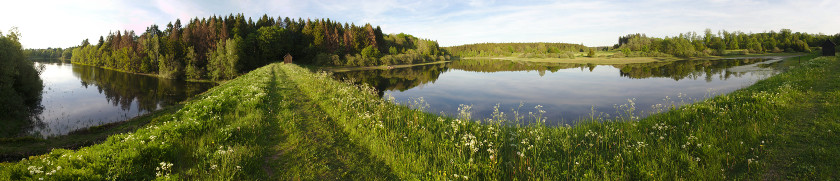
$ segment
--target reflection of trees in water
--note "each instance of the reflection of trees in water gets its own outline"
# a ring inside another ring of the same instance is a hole
[[[126,73],[88,66],[78,65],[74,65],[72,69],[75,76],[81,79],[81,85],[87,88],[90,85],[95,85],[98,91],[103,94],[108,102],[125,110],[130,110],[132,101],[137,100],[138,106],[140,111],[151,111],[156,110],[159,106],[172,105],[189,97],[200,93],[212,87],[213,83],[201,83],[187,82]]]
[[[538,71],[542,77],[546,71],[555,72],[562,69],[581,67],[586,67],[586,65],[580,64],[565,64],[547,63],[521,62],[505,60],[459,60],[449,63],[418,66],[413,67],[384,70],[366,70],[360,71],[338,72],[333,74],[334,78],[341,80],[351,80],[357,84],[365,84],[375,88],[380,96],[384,95],[384,91],[404,91],[437,80],[440,74],[451,68],[468,71],[479,72],[523,71]]]
[[[637,79],[642,79],[656,77],[664,77],[676,80],[681,80],[687,78],[695,80],[702,77],[707,81],[711,81],[714,75],[719,75],[720,79],[725,80],[733,76],[739,77],[747,73],[745,72],[737,72],[727,71],[728,68],[732,67],[752,64],[760,62],[767,61],[767,59],[722,59],[718,60],[685,60],[669,62],[662,62],[646,63],[619,65],[613,65],[620,70],[621,76]]]
[[[513,71],[538,71],[542,77],[545,73],[545,71],[549,71],[553,73],[559,71],[557,70],[572,68],[585,67],[588,65],[582,64],[570,64],[552,63],[536,62],[518,61],[502,60],[480,59],[474,60],[463,60],[453,61],[450,65],[451,68],[468,71],[479,72],[486,72],[490,73],[494,72]],[[591,68],[595,66],[590,64]]]
[[[384,91],[393,91],[395,90],[404,91],[426,83],[433,82],[438,79],[439,75],[449,69],[446,64],[433,64],[431,65],[427,65],[404,68],[400,68],[387,70],[369,70],[361,71],[339,72],[334,73],[333,77],[340,80],[350,80],[357,84],[365,84],[374,87],[380,96],[383,96]]]
[[[459,60],[444,64],[438,64],[386,70],[368,70],[333,73],[334,77],[341,80],[352,80],[357,84],[366,84],[375,88],[382,97],[384,91],[392,91],[396,90],[403,91],[437,80],[440,74],[451,68],[465,71],[489,73],[511,71],[538,71],[541,77],[548,71],[553,73],[563,69],[579,68],[583,71],[593,71],[597,65],[591,64],[578,64],[534,62],[502,60],[479,59],[477,60]],[[733,76],[739,77],[747,73],[727,71],[727,68],[767,61],[767,59],[723,59],[721,60],[689,60],[617,65],[612,65],[620,70],[620,76],[641,79],[656,77],[665,77],[677,80],[688,78],[693,79],[703,78],[708,81],[712,80],[713,76],[719,75],[721,79],[725,80]]]

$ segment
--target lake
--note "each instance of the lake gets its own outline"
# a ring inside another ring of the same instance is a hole
[[[214,86],[216,83],[201,83],[164,79],[151,76],[127,73],[104,69],[96,67],[63,63],[46,63],[36,62],[36,67],[42,69],[41,77],[44,83],[44,88],[41,104],[44,108],[35,118],[35,124],[29,129],[23,131],[28,134],[39,135],[44,137],[68,134],[72,131],[93,126],[122,121],[160,109],[166,106],[173,105],[188,98],[201,93]]]
[[[784,61],[783,57],[771,57],[767,58],[753,58],[706,60],[692,60],[616,65],[542,63],[502,60],[458,60],[447,63],[402,68],[337,72],[332,73],[334,78],[372,86],[385,98],[393,97],[395,102],[406,105],[412,105],[419,98],[429,106],[425,109],[429,112],[457,116],[459,105],[471,105],[472,118],[490,118],[497,103],[500,111],[510,116],[517,109],[521,116],[539,112],[535,107],[540,106],[549,125],[573,124],[581,118],[588,118],[592,115],[606,117],[617,117],[619,111],[631,106],[635,108],[635,115],[642,117],[656,110],[661,110],[662,105],[679,105],[693,102],[733,91],[753,84],[757,81],[779,73],[796,62],[793,60]]]

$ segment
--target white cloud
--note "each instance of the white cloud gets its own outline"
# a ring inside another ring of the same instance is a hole
[[[468,4],[471,6],[478,7],[480,7],[490,5],[494,3],[496,1],[492,0],[469,0]]]

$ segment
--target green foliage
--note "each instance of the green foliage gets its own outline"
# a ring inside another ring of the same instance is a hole
[[[180,77],[183,72],[183,67],[180,63],[180,62],[174,60],[174,57],[171,55],[163,55],[160,60],[158,69],[160,70],[159,74],[161,77],[173,79]]]
[[[27,59],[19,41],[20,33],[18,33],[16,28],[12,28],[7,35],[0,34],[0,113],[0,121],[4,126],[0,127],[0,137],[14,136],[21,129],[31,124],[30,116],[39,110],[41,98],[41,92],[44,86],[42,81],[39,76],[40,72],[35,68],[33,63]]]
[[[73,48],[64,49],[60,48],[48,48],[46,49],[24,49],[24,53],[28,59],[32,60],[45,61],[47,62],[52,61],[62,61],[69,60]]]
[[[203,68],[198,66],[198,63],[197,56],[193,48],[191,47],[188,52],[187,55],[187,65],[185,66],[185,70],[186,78],[190,79],[199,80],[204,79],[206,73],[203,69]]]
[[[208,66],[208,70],[213,80],[221,80],[230,79],[237,76],[239,74],[239,70],[242,66],[240,60],[243,55],[242,50],[238,47],[242,46],[242,38],[236,36],[235,38],[229,39],[223,43],[219,42],[217,45],[218,48],[211,54],[210,59],[210,65]]]
[[[366,46],[361,52],[362,57],[367,58],[378,58],[380,57],[380,53],[379,50],[378,50],[372,46]]]
[[[404,34],[383,35],[381,29],[370,25],[360,26],[343,24],[326,19],[305,20],[277,19],[264,15],[255,23],[241,14],[225,16],[217,16],[201,19],[195,18],[183,27],[180,19],[168,24],[164,30],[160,30],[157,25],[150,25],[145,32],[138,36],[132,31],[115,32],[100,38],[99,44],[91,45],[86,41],[79,47],[80,51],[68,51],[72,63],[99,66],[122,71],[153,74],[158,74],[162,77],[173,78],[228,80],[240,74],[282,59],[287,54],[291,54],[295,59],[294,63],[340,66],[371,66],[382,65],[382,53],[386,51],[393,56],[385,62],[394,64],[415,63],[422,63],[430,61],[445,60],[448,55],[440,49],[437,42],[418,38]],[[338,55],[344,54],[353,55],[352,61]],[[395,57],[409,50],[414,50],[410,55]],[[226,43],[236,37],[240,37],[233,45]],[[327,56],[316,57],[319,53]],[[55,52],[48,55],[55,56]]]
[[[398,54],[396,47],[390,47],[389,50],[389,54],[392,55]]]
[[[657,56],[661,52],[671,56],[682,57],[697,57],[711,55],[725,55],[728,50],[733,50],[746,49],[752,53],[763,53],[767,51],[776,53],[784,51],[789,52],[811,52],[809,47],[815,46],[827,39],[838,36],[819,35],[803,33],[793,33],[788,29],[784,29],[778,33],[772,31],[763,33],[748,34],[741,32],[731,32],[723,31],[713,34],[708,28],[703,36],[698,36],[697,33],[691,32],[675,37],[669,38],[650,38],[643,34],[632,34],[620,37],[619,42],[614,48],[618,48],[622,49],[624,55],[631,56],[635,56],[637,51],[640,56]],[[628,48],[631,52],[623,51]]]
[[[463,57],[482,57],[505,56],[512,56],[515,54],[528,54],[539,57],[556,57],[551,55],[561,54],[567,52],[577,52],[588,47],[579,44],[557,43],[478,43],[480,44],[459,45],[461,46],[445,47],[444,49],[453,55]]]

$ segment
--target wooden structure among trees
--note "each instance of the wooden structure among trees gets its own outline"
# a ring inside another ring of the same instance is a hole
[[[293,57],[289,54],[287,53],[284,57],[284,64],[288,64],[293,63]]]
[[[836,49],[836,44],[830,40],[826,40],[823,44],[822,46],[823,56],[835,56]]]

